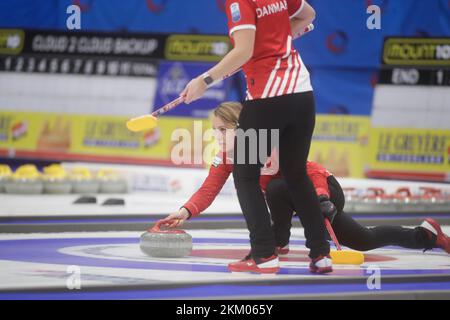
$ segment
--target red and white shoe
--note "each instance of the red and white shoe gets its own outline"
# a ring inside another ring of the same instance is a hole
[[[277,255],[273,255],[268,258],[258,258],[254,259],[249,255],[241,260],[236,262],[230,263],[228,266],[229,271],[234,272],[243,272],[268,273],[275,273],[279,272],[279,260]]]
[[[278,254],[279,255],[287,255],[289,252],[290,251],[289,244],[288,244],[283,247],[279,246],[280,247],[276,247],[276,251]]]
[[[430,239],[430,240],[434,242],[434,247],[437,247],[442,249],[448,253],[449,255],[450,253],[450,237],[449,237],[442,231],[441,227],[438,222],[437,223],[434,219],[428,218],[421,224],[421,227],[425,229],[427,232]]]
[[[329,273],[333,271],[332,264],[332,260],[330,256],[329,255],[325,256],[322,256],[322,255],[312,260],[309,267],[311,272],[314,273],[324,274],[325,273]]]

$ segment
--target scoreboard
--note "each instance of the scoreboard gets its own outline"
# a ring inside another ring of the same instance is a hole
[[[156,76],[156,67],[152,60],[162,58],[162,44],[164,40],[164,36],[149,36],[137,35],[122,37],[111,34],[94,34],[90,33],[76,34],[70,34],[61,32],[27,31],[26,36],[23,31],[10,30],[3,38],[3,46],[0,42],[0,53],[4,53],[1,58],[0,71],[9,72],[50,73],[96,75],[143,76]],[[20,55],[15,55],[16,50],[20,48]]]
[[[148,112],[155,93],[158,61],[163,55],[165,35],[140,34],[122,35],[103,33],[72,33],[51,31],[0,29],[0,108],[11,110],[91,114],[107,114],[124,115]]]
[[[172,131],[179,128],[192,130],[194,119],[204,122],[208,120],[210,110],[226,99],[231,82],[230,78],[209,89],[205,97],[189,105],[172,110],[161,118],[165,125],[143,135],[132,134],[125,126],[126,121],[131,117],[147,114],[178,96],[188,82],[211,67],[214,62],[219,60],[232,48],[227,36],[217,35],[164,34],[152,33],[124,33],[7,29],[0,29],[0,157],[39,158],[54,160],[81,160],[128,163],[171,164]]]
[[[449,181],[450,177],[450,38],[387,38],[384,44],[382,63],[377,84],[375,88],[371,120],[372,133],[370,137],[371,153],[368,173],[368,177],[398,178],[400,177],[440,181]]]
[[[383,67],[382,65],[380,84],[403,85],[450,86],[450,39],[391,38],[386,40],[383,56]]]

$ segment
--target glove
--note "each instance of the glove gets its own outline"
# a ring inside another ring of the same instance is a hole
[[[321,211],[324,217],[327,218],[332,224],[337,212],[337,210],[335,206],[326,195],[320,195],[319,198],[320,205]]]

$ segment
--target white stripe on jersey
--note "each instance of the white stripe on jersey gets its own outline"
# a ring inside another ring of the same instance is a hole
[[[281,58],[279,58],[274,68],[271,73],[267,82],[261,98],[267,98],[267,96],[271,87],[276,74],[280,66],[281,62]]]
[[[231,36],[233,32],[240,30],[247,29],[249,29],[256,30],[256,26],[251,24],[246,24],[244,25],[240,25],[233,28],[229,31],[229,35]]]
[[[280,88],[277,94],[279,96],[283,94],[286,87],[288,81],[291,75],[292,63],[292,55],[290,55],[288,61],[288,66],[285,72],[284,78]]]
[[[299,8],[294,14],[289,17],[289,19],[291,19],[297,16],[303,9],[305,4],[305,0],[303,0]]]
[[[293,89],[293,93],[296,93],[298,88],[299,80],[304,67],[300,58],[300,55],[297,55],[297,59],[299,64],[299,68],[296,79],[295,80],[294,88]]]
[[[281,81],[281,78],[279,77],[277,77],[274,85],[269,95],[269,97],[274,97],[279,86]]]
[[[288,90],[287,91],[288,95],[289,94],[293,93],[295,82],[296,84],[296,81],[300,66],[298,60],[298,54],[296,53],[294,57],[294,67],[293,72]]]
[[[299,63],[300,61],[301,66],[298,79],[294,90],[295,93],[302,92],[312,91],[312,86],[311,86],[309,73],[307,69],[304,65],[300,55],[298,55]]]
[[[253,99],[252,95],[251,95],[249,90],[247,90],[246,99],[247,100],[253,100]]]
[[[291,53],[292,38],[289,34],[287,41],[287,49],[285,55],[281,58],[283,59],[287,58]]]

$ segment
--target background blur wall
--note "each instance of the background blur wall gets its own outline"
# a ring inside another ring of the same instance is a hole
[[[310,158],[323,164],[338,176],[362,177],[377,174],[390,177],[399,172],[415,179],[421,175],[428,179],[450,181],[450,122],[445,120],[450,117],[450,59],[442,61],[443,79],[439,85],[418,83],[411,85],[391,83],[394,76],[380,77],[380,68],[392,70],[398,66],[382,66],[383,44],[386,37],[420,37],[442,37],[447,44],[450,36],[450,0],[309,0],[317,13],[314,32],[294,42],[311,73],[318,114]],[[159,57],[146,55],[138,57],[137,63],[143,62],[149,72],[138,76],[119,77],[114,74],[72,74],[29,72],[13,57],[4,57],[3,67],[15,61],[7,71],[0,74],[0,108],[5,139],[0,142],[0,156],[18,155],[17,150],[25,150],[24,156],[69,159],[124,161],[124,155],[131,156],[131,163],[154,163],[173,164],[170,158],[172,146],[170,136],[175,128],[185,128],[194,133],[194,119],[200,120],[207,127],[209,110],[224,100],[243,100],[243,75],[236,76],[207,91],[210,97],[199,100],[194,105],[177,107],[160,120],[164,123],[154,131],[143,136],[132,135],[123,127],[127,117],[146,113],[176,97],[190,79],[208,69],[212,61],[199,59],[180,61],[161,53]],[[174,34],[214,34],[214,41],[228,42],[224,0],[0,0],[0,28],[27,29],[26,36],[45,30],[44,34],[72,35],[66,26],[68,5],[75,4],[81,8],[81,31],[95,37],[168,37]],[[366,25],[369,5],[378,5],[381,9],[381,30],[369,30]],[[49,143],[39,143],[46,136],[58,141],[56,153],[45,153]],[[430,70],[415,64],[413,74],[424,71],[436,78],[440,69]],[[105,57],[100,53],[95,59],[116,63],[117,57]],[[42,51],[37,58],[53,59]],[[196,39],[184,35],[177,39]],[[191,154],[202,152],[201,147]],[[83,61],[91,62],[88,55]]]
[[[400,35],[405,36],[450,36],[450,0],[339,0],[309,0],[317,12],[316,28],[314,37],[306,37],[296,44],[312,74],[319,113],[339,113],[361,115],[370,115],[374,85],[377,80],[377,69],[380,63],[380,55],[384,36]],[[82,9],[82,31],[158,32],[167,33],[212,33],[223,34],[227,33],[224,9],[225,0],[48,0],[1,0],[0,5],[0,27],[16,27],[38,29],[66,29],[66,7],[71,4],[78,4]],[[368,16],[365,9],[373,3],[382,7],[382,30],[369,30],[365,27]]]

